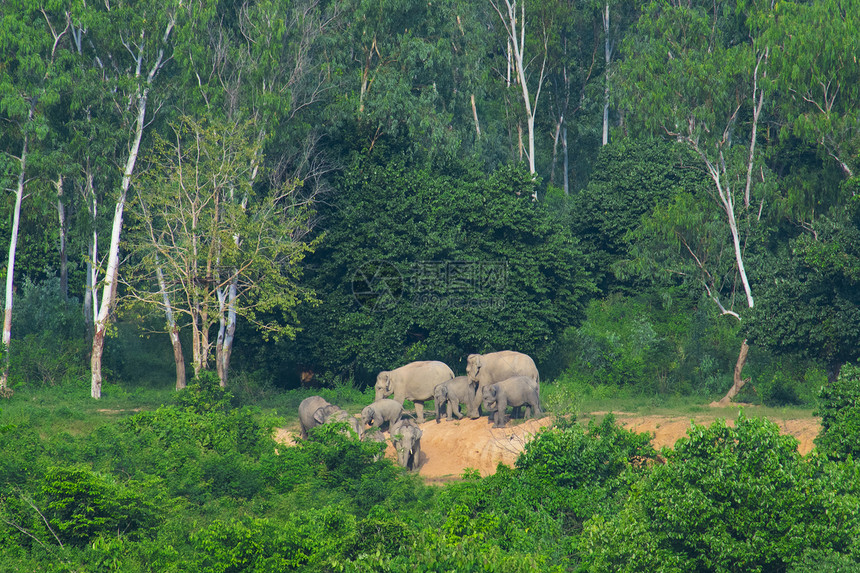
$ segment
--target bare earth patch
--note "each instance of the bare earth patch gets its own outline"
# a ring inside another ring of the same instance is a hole
[[[423,432],[421,443],[422,452],[419,473],[429,483],[443,483],[459,479],[467,468],[476,470],[483,476],[494,474],[499,461],[512,467],[527,440],[542,428],[550,426],[554,420],[550,417],[534,420],[508,422],[508,427],[496,429],[483,417],[476,420],[466,419],[448,422],[444,420],[438,425],[432,418],[420,426]],[[627,429],[640,433],[647,432],[653,435],[652,443],[657,450],[665,446],[672,447],[678,439],[686,435],[692,420],[701,425],[709,425],[719,417],[713,414],[688,416],[639,415],[620,412],[615,414],[616,420]],[[811,451],[820,427],[818,419],[771,419],[779,426],[782,433],[792,435],[799,440],[798,450],[802,455]],[[276,440],[287,445],[293,445],[297,438],[298,428],[279,428],[276,432]],[[389,442],[386,457],[395,459],[394,451]],[[600,417],[606,413],[594,412],[587,417]],[[734,420],[727,418],[727,425],[734,426]]]

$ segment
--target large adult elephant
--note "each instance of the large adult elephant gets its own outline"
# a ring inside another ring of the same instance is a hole
[[[389,396],[402,404],[406,400],[410,400],[415,404],[416,416],[420,423],[424,423],[424,401],[434,399],[434,390],[437,385],[454,378],[454,373],[445,363],[438,361],[417,361],[390,371],[383,371],[378,374],[375,386],[375,400],[378,401]]]
[[[414,421],[410,419],[400,419],[391,428],[392,443],[397,454],[398,464],[412,471],[417,470],[420,464],[421,451],[420,446],[420,438],[424,435],[422,431]]]
[[[474,388],[474,402],[470,406],[470,417],[478,418],[478,407],[481,403],[483,388],[487,386],[515,376],[524,376],[530,378],[533,382],[535,390],[539,392],[539,374],[533,359],[526,354],[514,351],[507,350],[484,354],[472,354],[468,356],[466,369],[470,382]]]

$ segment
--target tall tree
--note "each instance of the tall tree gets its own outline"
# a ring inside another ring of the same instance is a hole
[[[60,70],[61,54],[66,48],[70,26],[69,7],[62,3],[46,9],[41,2],[21,1],[4,7],[0,14],[0,58],[4,63],[0,68],[0,117],[4,124],[4,156],[3,175],[11,175],[15,181],[14,190],[15,197],[6,269],[5,308],[1,343],[6,357],[0,376],[0,393],[8,395],[8,353],[11,340],[15,263],[21,217],[21,210],[27,184],[31,176],[28,170],[35,144],[45,137],[48,127],[43,108],[57,101],[61,82],[66,79]]]
[[[238,124],[214,120],[202,123],[186,117],[172,127],[171,140],[161,140],[144,182],[139,185],[137,212],[141,227],[133,241],[138,259],[129,285],[133,298],[163,308],[170,321],[174,312],[185,316],[188,322],[171,321],[172,333],[185,324],[190,324],[195,375],[207,369],[214,349],[222,386],[226,386],[229,356],[224,356],[225,325],[233,324],[240,315],[268,336],[294,336],[295,326],[291,318],[294,306],[307,297],[296,285],[301,261],[311,245],[298,239],[305,223],[305,211],[290,202],[295,196],[292,189],[275,189],[264,197],[255,193],[248,171],[254,168],[253,158],[259,155],[253,122]],[[220,326],[216,340],[211,337],[215,326]]]
[[[85,54],[91,57],[102,73],[103,89],[112,99],[120,124],[117,128],[122,130],[127,137],[127,146],[122,164],[122,177],[115,200],[107,264],[103,275],[101,298],[95,318],[91,362],[91,396],[96,399],[101,397],[102,377],[101,363],[104,346],[104,338],[115,299],[120,261],[120,243],[127,197],[139,155],[145,129],[152,121],[150,103],[160,80],[164,68],[173,56],[173,34],[178,18],[194,12],[195,3],[184,4],[176,0],[164,2],[153,0],[121,0],[114,3],[106,3],[103,8],[91,8],[87,16],[87,43],[92,51]]]
[[[858,155],[860,148],[860,64],[856,55],[860,47],[860,37],[857,32],[860,27],[860,3],[856,0],[818,0],[814,2],[780,2],[776,24],[769,29],[768,40],[773,46],[772,71],[778,86],[779,106],[785,117],[784,134],[792,133],[804,140],[819,146],[823,156],[830,158],[848,178],[856,175]]]
[[[550,30],[554,22],[537,18],[539,29],[536,42],[531,42],[532,38],[526,34],[526,0],[520,0],[521,4],[517,6],[517,0],[504,0],[497,2],[490,0],[491,5],[498,15],[506,32],[507,48],[509,65],[513,68],[521,94],[526,119],[528,143],[527,158],[530,172],[536,175],[535,119],[547,71],[548,47]],[[528,70],[533,60],[540,62],[537,71]],[[538,55],[532,55],[532,51],[536,51]],[[536,189],[533,198],[537,198]],[[527,53],[527,46],[531,48]]]
[[[767,179],[760,150],[757,146],[760,116],[769,86],[767,75],[769,48],[762,38],[768,8],[747,7],[742,3],[724,6],[724,10],[713,10],[711,5],[686,4],[668,5],[662,2],[651,2],[638,22],[638,36],[626,44],[627,58],[622,67],[627,113],[636,127],[674,139],[694,152],[711,181],[710,194],[730,242],[736,276],[741,284],[747,307],[754,308],[753,292],[746,268],[745,256],[747,241],[761,215]],[[706,227],[691,226],[694,240],[686,240],[683,251],[699,268],[706,291],[722,312],[740,318],[739,313],[723,303],[716,291],[715,272],[708,268],[713,259],[703,258],[696,244],[706,244]],[[734,383],[724,399],[728,402],[744,385],[741,373],[748,351],[747,341],[742,341]],[[707,203],[695,200],[688,202],[687,208],[703,208]],[[694,214],[676,210],[675,214],[687,220]],[[710,214],[701,213],[702,220],[714,220]],[[753,196],[760,201],[757,205],[752,202]]]

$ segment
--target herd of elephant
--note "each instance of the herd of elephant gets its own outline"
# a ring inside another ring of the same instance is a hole
[[[440,423],[442,408],[446,410],[447,420],[463,418],[459,405],[466,405],[466,415],[473,419],[481,416],[481,407],[495,427],[505,427],[507,406],[513,407],[515,417],[521,407],[526,406],[526,417],[542,415],[539,394],[539,374],[532,357],[515,351],[502,351],[485,354],[470,354],[467,360],[467,375],[456,377],[450,367],[439,361],[419,361],[410,363],[393,370],[379,372],[375,386],[375,401],[362,410],[360,421],[341,408],[331,404],[318,395],[307,398],[298,406],[302,438],[306,438],[309,429],[330,422],[347,422],[360,439],[384,441],[383,426],[388,427],[399,465],[411,470],[417,469],[420,461],[420,439],[423,433],[418,424],[424,423],[424,401],[435,400],[436,423]],[[406,399],[414,402],[417,421],[410,416],[404,416],[403,404]],[[368,431],[364,431],[364,426],[372,426]]]

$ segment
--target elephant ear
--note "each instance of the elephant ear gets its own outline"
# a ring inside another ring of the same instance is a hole
[[[313,415],[313,420],[319,424],[323,424],[325,421],[325,408],[321,407],[316,410]]]

